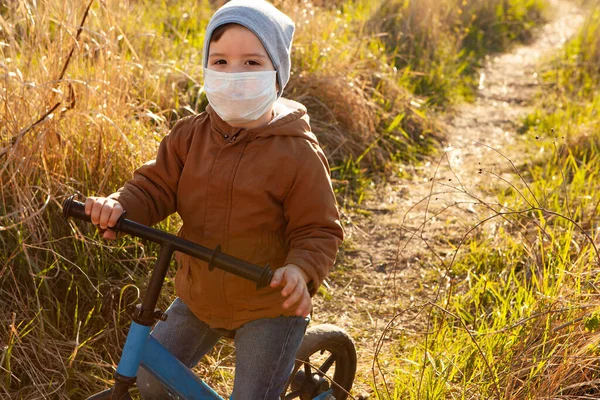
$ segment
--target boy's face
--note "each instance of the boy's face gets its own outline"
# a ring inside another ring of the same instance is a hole
[[[226,30],[218,40],[210,43],[207,68],[212,70],[229,73],[267,71],[273,71],[275,69],[264,47],[258,37],[246,28],[240,25],[233,25]]]

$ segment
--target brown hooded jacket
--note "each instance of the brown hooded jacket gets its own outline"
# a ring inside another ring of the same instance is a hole
[[[313,296],[333,264],[343,236],[326,158],[309,126],[309,118],[303,105],[281,98],[275,105],[275,118],[266,126],[249,130],[229,127],[208,105],[206,112],[182,119],[161,142],[156,159],[145,164],[134,172],[134,177],[110,197],[118,200],[126,211],[128,218],[146,225],[153,225],[176,211],[184,221],[178,236],[211,248],[221,245],[224,252],[258,265],[268,264],[274,269],[293,263],[304,270],[313,282]],[[255,284],[215,268],[209,272],[206,263],[180,253],[175,253],[179,268],[175,280],[177,294],[199,318],[214,328],[234,329],[251,320],[282,315],[294,315],[295,307],[282,309],[281,287],[256,290]]]

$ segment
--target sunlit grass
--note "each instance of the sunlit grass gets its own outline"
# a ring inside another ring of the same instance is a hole
[[[209,1],[118,1],[66,2],[44,0],[35,2],[5,2],[0,5],[0,63],[3,73],[0,88],[0,316],[4,329],[0,330],[0,398],[81,398],[107,385],[114,371],[125,336],[128,308],[137,302],[154,258],[155,246],[126,238],[115,244],[102,241],[90,226],[63,221],[59,213],[61,201],[70,194],[108,195],[130,177],[132,170],[153,157],[159,142],[177,118],[202,111],[207,101],[202,94],[201,49],[204,29],[214,8]],[[319,7],[304,1],[275,2],[298,23],[293,56],[294,71],[286,95],[302,102],[309,108],[312,125],[332,163],[334,182],[341,204],[348,207],[364,199],[372,172],[390,173],[389,162],[420,160],[435,149],[439,134],[431,110],[469,96],[472,76],[484,55],[527,37],[530,26],[538,21],[543,2],[461,1],[446,0],[424,13],[429,0],[399,1],[345,0]],[[216,374],[209,381],[226,394],[230,382]],[[165,306],[174,293],[170,276],[160,305]],[[175,217],[162,223],[161,228],[175,233],[179,223]],[[216,352],[208,368],[217,369]],[[388,7],[399,11],[390,15]]]
[[[534,112],[525,119],[523,130],[533,147],[544,151],[541,158],[529,162],[518,171],[516,187],[497,181],[497,187],[505,186],[493,208],[497,211],[486,224],[494,224],[490,234],[478,229],[465,236],[458,257],[441,281],[445,294],[437,303],[424,306],[429,315],[428,333],[422,336],[408,335],[416,344],[405,358],[396,360],[398,367],[395,377],[396,391],[391,397],[398,399],[490,398],[523,399],[590,399],[599,397],[598,345],[600,338],[598,327],[598,298],[600,255],[598,251],[600,193],[598,179],[600,160],[598,133],[599,92],[597,59],[600,49],[597,32],[600,26],[600,12],[593,8],[587,22],[578,36],[568,43],[561,54],[549,64],[544,76],[544,87]]]

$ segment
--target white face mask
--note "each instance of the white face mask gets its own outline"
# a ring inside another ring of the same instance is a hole
[[[238,124],[254,121],[267,112],[277,99],[276,83],[276,71],[267,71],[236,73],[225,73],[204,68],[204,88],[209,102],[213,109],[224,121]]]

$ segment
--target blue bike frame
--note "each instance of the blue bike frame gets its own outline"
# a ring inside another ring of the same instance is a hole
[[[132,322],[123,350],[122,356],[116,372],[127,378],[135,378],[140,365],[152,374],[172,392],[183,398],[191,400],[224,400],[192,371],[177,359],[150,335],[150,327]],[[324,400],[332,396],[333,389],[321,394],[312,400]]]

